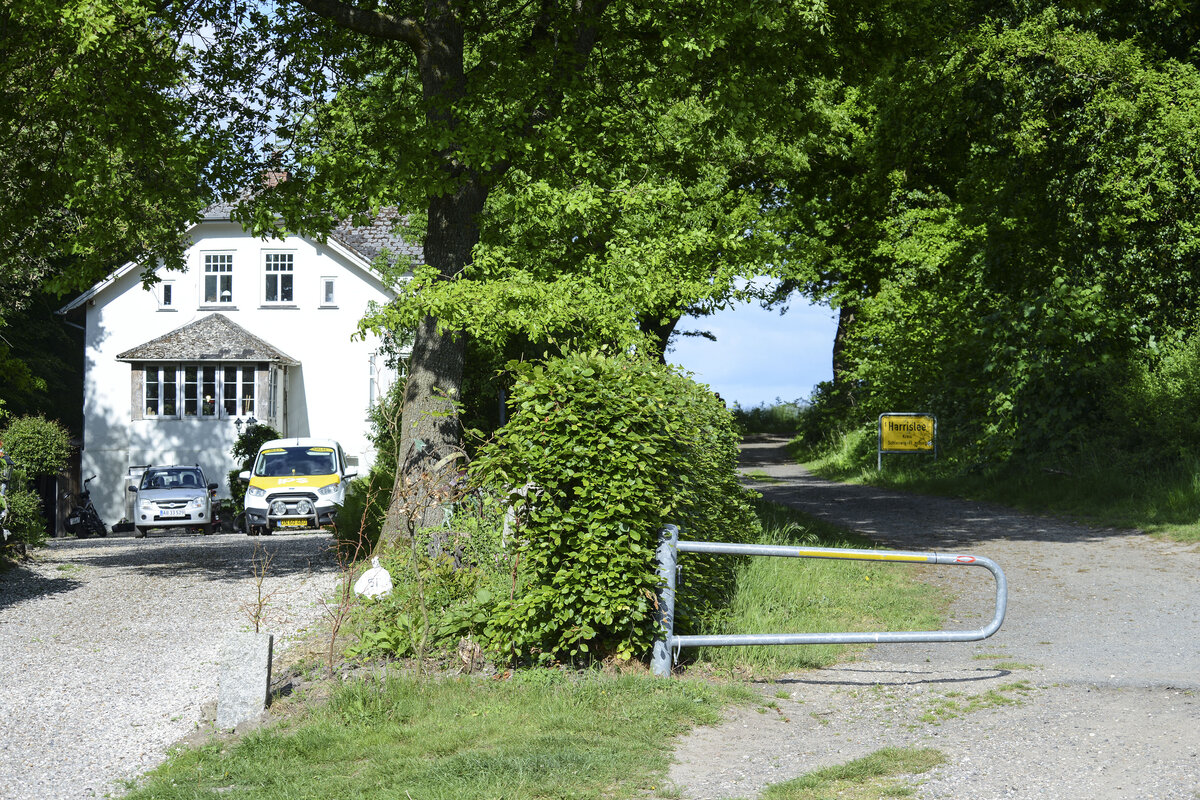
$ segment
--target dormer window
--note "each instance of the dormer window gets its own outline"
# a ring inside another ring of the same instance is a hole
[[[203,255],[204,267],[204,282],[203,297],[204,304],[229,305],[233,303],[232,285],[233,253],[207,253]]]

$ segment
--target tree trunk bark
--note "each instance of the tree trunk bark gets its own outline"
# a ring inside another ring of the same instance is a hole
[[[426,316],[416,330],[403,403],[397,476],[381,536],[394,540],[423,527],[440,526],[445,518],[443,506],[451,500],[459,465],[453,456],[462,451],[457,412],[463,374],[465,339],[460,332],[438,330],[435,319]],[[458,125],[453,106],[462,93],[464,59],[463,31],[448,4],[435,0],[428,5],[427,44],[417,53],[428,119],[451,130],[451,144],[439,154],[441,170],[452,187],[447,193],[431,198],[428,211],[428,228],[424,250],[425,263],[437,269],[441,279],[454,279],[470,262],[472,251],[479,238],[479,216],[487,197],[487,188],[480,176],[464,167],[458,159],[453,134]]]
[[[658,317],[653,315],[649,316],[643,315],[639,320],[639,327],[642,332],[651,336],[657,349],[657,358],[660,363],[666,364],[665,354],[670,338],[679,322],[681,316],[675,315],[664,323],[659,321]]]
[[[857,310],[857,304],[852,300],[844,299],[839,308],[838,324],[833,345],[832,356],[832,369],[834,393],[851,406],[855,405],[855,400],[848,376],[849,363],[847,357],[849,342],[848,338],[855,322]]]

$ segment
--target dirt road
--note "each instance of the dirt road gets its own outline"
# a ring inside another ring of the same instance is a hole
[[[994,637],[977,643],[877,646],[861,661],[759,685],[780,712],[740,709],[722,726],[698,730],[681,742],[670,778],[686,798],[752,798],[771,784],[894,745],[938,748],[949,763],[913,780],[917,798],[1175,799],[1200,797],[1200,556],[1196,548],[1160,542],[1133,532],[1087,528],[986,505],[820,481],[786,459],[780,440],[745,445],[742,468],[765,478],[751,484],[769,500],[790,505],[898,549],[970,553],[990,557],[1003,567],[1009,582],[1009,609],[1004,625]],[[991,617],[994,586],[986,570],[915,567],[948,582],[956,597],[947,628],[979,628]]]

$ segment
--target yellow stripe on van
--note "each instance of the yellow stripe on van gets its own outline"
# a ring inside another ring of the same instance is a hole
[[[291,488],[315,490],[339,482],[339,478],[337,474],[327,475],[302,475],[267,477],[252,476],[249,485],[265,490],[287,489]]]

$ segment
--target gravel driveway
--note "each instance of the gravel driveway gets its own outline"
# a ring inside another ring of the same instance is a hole
[[[688,800],[756,797],[766,786],[826,766],[846,762],[886,746],[934,747],[946,754],[949,763],[913,780],[916,798],[1068,800],[1199,798],[1200,792],[1200,555],[1196,547],[1160,542],[1129,531],[1091,529],[986,505],[820,481],[787,460],[779,440],[745,445],[742,468],[769,479],[752,483],[764,496],[866,534],[894,549],[971,553],[996,559],[1009,579],[1009,605],[1005,624],[994,637],[977,643],[877,645],[860,661],[760,685],[765,701],[779,704],[779,712],[740,708],[721,726],[696,730],[679,744],[670,778]],[[992,616],[994,585],[985,570],[913,566],[950,586],[956,597],[947,628],[979,628]]]
[[[197,729],[203,705],[217,698],[218,650],[226,633],[252,629],[244,608],[257,594],[250,564],[258,541],[274,556],[263,590],[273,592],[263,629],[276,635],[276,649],[324,613],[318,601],[335,587],[336,564],[327,534],[281,535],[256,540],[241,534],[195,536],[159,534],[146,539],[121,538],[52,540],[48,548],[36,551],[35,560],[0,575],[0,798],[7,800],[54,800],[121,795],[120,780],[134,777],[162,761],[169,745]]]

